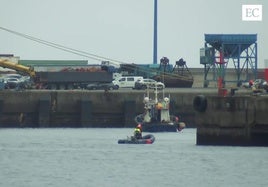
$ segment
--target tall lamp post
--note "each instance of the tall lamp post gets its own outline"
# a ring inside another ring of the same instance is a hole
[[[157,64],[157,0],[154,0],[154,38],[153,42],[154,40],[153,47],[153,64]]]

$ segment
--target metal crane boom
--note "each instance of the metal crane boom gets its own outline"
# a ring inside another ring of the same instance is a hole
[[[0,59],[0,66],[4,68],[7,68],[15,70],[20,72],[25,73],[32,77],[33,78],[37,77],[36,76],[36,73],[32,67],[25,66],[20,64],[15,63],[5,59],[6,60]]]

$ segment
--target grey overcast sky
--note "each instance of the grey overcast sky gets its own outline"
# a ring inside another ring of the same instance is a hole
[[[128,63],[152,63],[153,57],[153,10],[154,0],[35,0],[1,0],[0,23],[0,27],[3,27],[38,38],[83,51]],[[268,9],[268,0],[158,0],[158,62],[161,57],[165,56],[169,58],[172,64],[181,57],[186,60],[188,67],[203,67],[199,61],[199,49],[204,46],[204,34],[258,34],[258,67],[264,67],[264,59],[268,59]],[[54,59],[59,60],[67,59],[72,60],[89,60],[89,63],[95,64],[99,62],[52,48],[12,34],[0,29],[0,53],[5,54],[13,54],[21,59],[36,60],[45,59],[50,60]],[[242,4],[258,4],[262,5],[262,21],[242,21]]]

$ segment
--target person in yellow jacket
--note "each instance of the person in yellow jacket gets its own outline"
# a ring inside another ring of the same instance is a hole
[[[142,137],[142,125],[140,124],[138,124],[136,128],[134,130],[134,138],[137,139],[141,139]]]

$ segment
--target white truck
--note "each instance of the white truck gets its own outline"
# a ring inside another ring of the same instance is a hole
[[[141,76],[123,76],[118,79],[115,79],[113,82],[114,85],[118,88],[134,88],[135,86],[135,82],[139,80],[143,80],[143,77]]]

